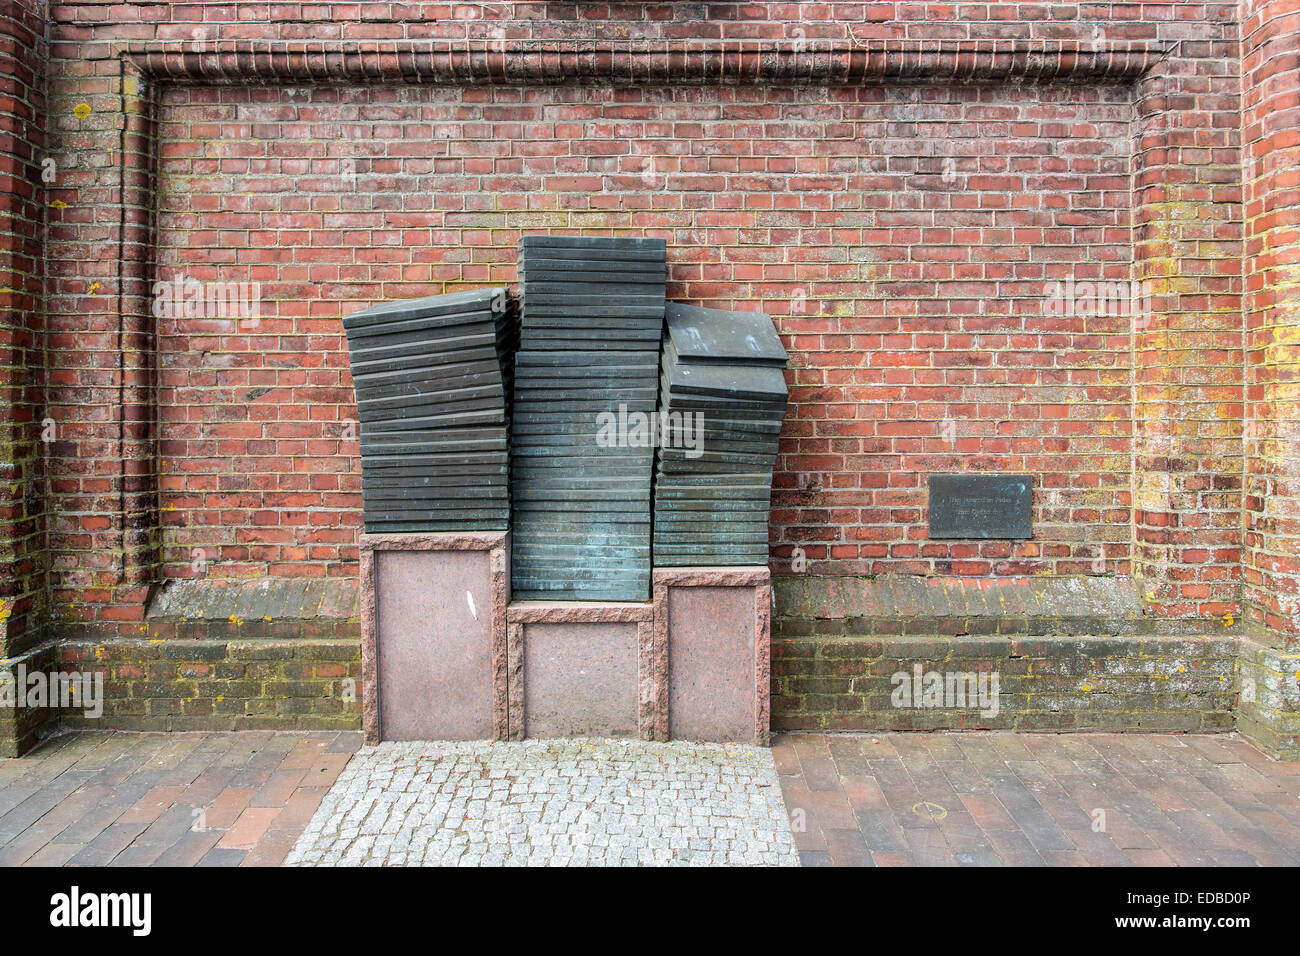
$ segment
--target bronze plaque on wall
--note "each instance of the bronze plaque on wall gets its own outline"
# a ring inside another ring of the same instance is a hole
[[[969,475],[946,474],[929,476],[929,537],[933,539],[1028,539],[1032,537],[1032,499],[1033,479],[1031,475]]]

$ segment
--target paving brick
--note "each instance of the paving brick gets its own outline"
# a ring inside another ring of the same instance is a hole
[[[249,850],[233,848],[214,847],[204,855],[197,865],[203,867],[239,867],[248,855]]]
[[[226,829],[233,825],[257,791],[252,788],[225,787],[212,801],[205,810],[203,816],[203,826]]]
[[[176,802],[177,798],[184,792],[184,788],[177,786],[164,786],[153,788],[118,818],[116,822],[125,824],[136,823],[151,824]]]
[[[282,807],[306,777],[307,770],[277,770],[272,772],[265,783],[249,801],[249,807]]]
[[[271,807],[257,808],[249,807],[242,812],[218,843],[220,848],[252,849],[266,832],[280,811],[280,807]]]
[[[128,847],[145,828],[145,824],[112,824],[104,829],[67,861],[69,865],[106,866],[121,852]]]

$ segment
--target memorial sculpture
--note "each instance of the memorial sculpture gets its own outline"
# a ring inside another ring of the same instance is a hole
[[[344,318],[358,403],[365,533],[360,540],[363,724],[368,741],[635,735],[648,740],[687,739],[767,743],[769,727],[770,579],[767,567],[768,505],[787,393],[783,372],[787,357],[769,317],[666,302],[666,245],[662,240],[527,236],[520,241],[517,349],[514,307],[504,287],[377,305]]]

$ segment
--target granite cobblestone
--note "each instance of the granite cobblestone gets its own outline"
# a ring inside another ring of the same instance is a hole
[[[606,740],[554,740],[507,743],[388,743],[362,749],[340,775],[285,862],[290,865],[797,865],[798,859],[770,750],[743,746]]]

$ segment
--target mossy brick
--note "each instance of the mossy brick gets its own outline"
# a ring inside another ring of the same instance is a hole
[[[932,617],[905,618],[902,622],[901,634],[906,635],[920,635],[924,636],[943,635],[949,634],[949,629],[942,626],[944,619]]]
[[[825,729],[823,719],[815,716],[790,714],[775,714],[774,719],[774,729],[786,732],[814,732]]]
[[[188,682],[170,681],[168,682],[134,682],[130,683],[132,696],[151,699],[164,698],[170,696],[193,696],[196,692],[196,684]]]
[[[840,659],[838,660],[833,660],[835,674],[853,677],[866,673],[869,665],[868,659]]]
[[[1144,713],[1132,714],[1133,723],[1128,729],[1157,733],[1172,732],[1187,732],[1189,716],[1196,716],[1186,714],[1161,712],[1155,713]]]
[[[359,730],[361,726],[361,718],[360,714],[353,715],[343,714],[338,716],[324,715],[314,716],[311,720],[311,727],[325,730],[351,731]]]
[[[229,642],[229,657],[247,662],[254,661],[267,661],[288,660],[293,658],[295,654],[295,648],[291,642],[282,643],[278,642],[237,640]]]
[[[232,729],[239,730],[279,730],[296,729],[296,724],[290,719],[278,714],[248,714],[232,719]]]
[[[322,682],[300,680],[268,681],[264,688],[265,694],[273,699],[297,697],[311,697],[324,696],[327,688]]]
[[[107,656],[105,645],[76,642],[77,643],[66,643],[60,648],[59,657],[62,663],[77,663],[102,659]]]
[[[804,675],[796,678],[791,678],[787,681],[787,685],[796,692],[805,694],[828,693],[834,693],[847,690],[851,683],[851,679],[836,677],[821,677]]]
[[[121,715],[114,718],[114,729],[129,731],[157,731],[170,729],[167,719],[145,715]],[[85,718],[68,720],[67,726],[72,729],[93,730],[102,728],[97,721]]]
[[[295,645],[295,655],[299,660],[314,661],[348,661],[360,658],[360,642],[346,641],[330,641],[328,642],[305,642]]]
[[[1007,658],[1011,652],[1013,646],[1009,640],[985,636],[961,636],[949,639],[953,659],[972,658],[990,660]]]
[[[106,679],[103,684],[103,693],[105,701],[125,698],[130,696],[133,681],[129,679],[118,680],[114,679]]]
[[[856,617],[845,617],[842,623],[842,632],[847,635],[858,635],[867,636],[875,633],[873,620],[868,618]],[[796,622],[789,622],[792,624],[798,623]]]
[[[829,713],[834,711],[835,696],[826,694],[803,693],[804,703],[804,709],[810,712],[824,712]]]
[[[314,677],[314,662],[295,660],[284,662],[278,669],[278,676],[290,680],[308,680]]]
[[[308,699],[310,714],[322,716],[339,716],[354,713],[359,715],[361,711],[359,705],[345,702],[334,696],[317,699]]]
[[[872,640],[836,640],[823,642],[820,647],[820,656],[827,658],[845,660],[870,660],[878,657],[882,654],[883,648],[880,642]]]
[[[808,612],[806,581],[806,575],[773,575],[772,586],[774,592],[776,609],[780,616],[805,616]]]
[[[1077,728],[1077,722],[1074,715],[1068,714],[1048,714],[1036,712],[1021,712],[1007,715],[1007,721],[998,729],[1010,729],[1018,731],[1057,730],[1070,730]]]
[[[782,638],[773,639],[772,648],[774,658],[811,658],[816,656],[820,646],[819,642],[811,640]]]
[[[148,637],[165,641],[177,639],[178,635],[178,629],[176,620],[152,618],[146,621],[148,628]]]
[[[225,660],[229,655],[227,644],[220,641],[175,641],[162,643],[159,655],[166,659],[193,662],[209,662]]]
[[[297,716],[308,715],[312,713],[311,700],[303,697],[289,697],[276,700],[276,714],[281,715]]]
[[[250,698],[262,696],[263,692],[263,684],[253,681],[205,681],[199,683],[197,687],[197,693],[204,697]]]
[[[948,661],[961,646],[952,640],[931,636],[927,638],[915,637],[906,637],[892,641],[887,646],[887,652],[897,655],[900,659],[915,660],[931,660],[937,662]]]

